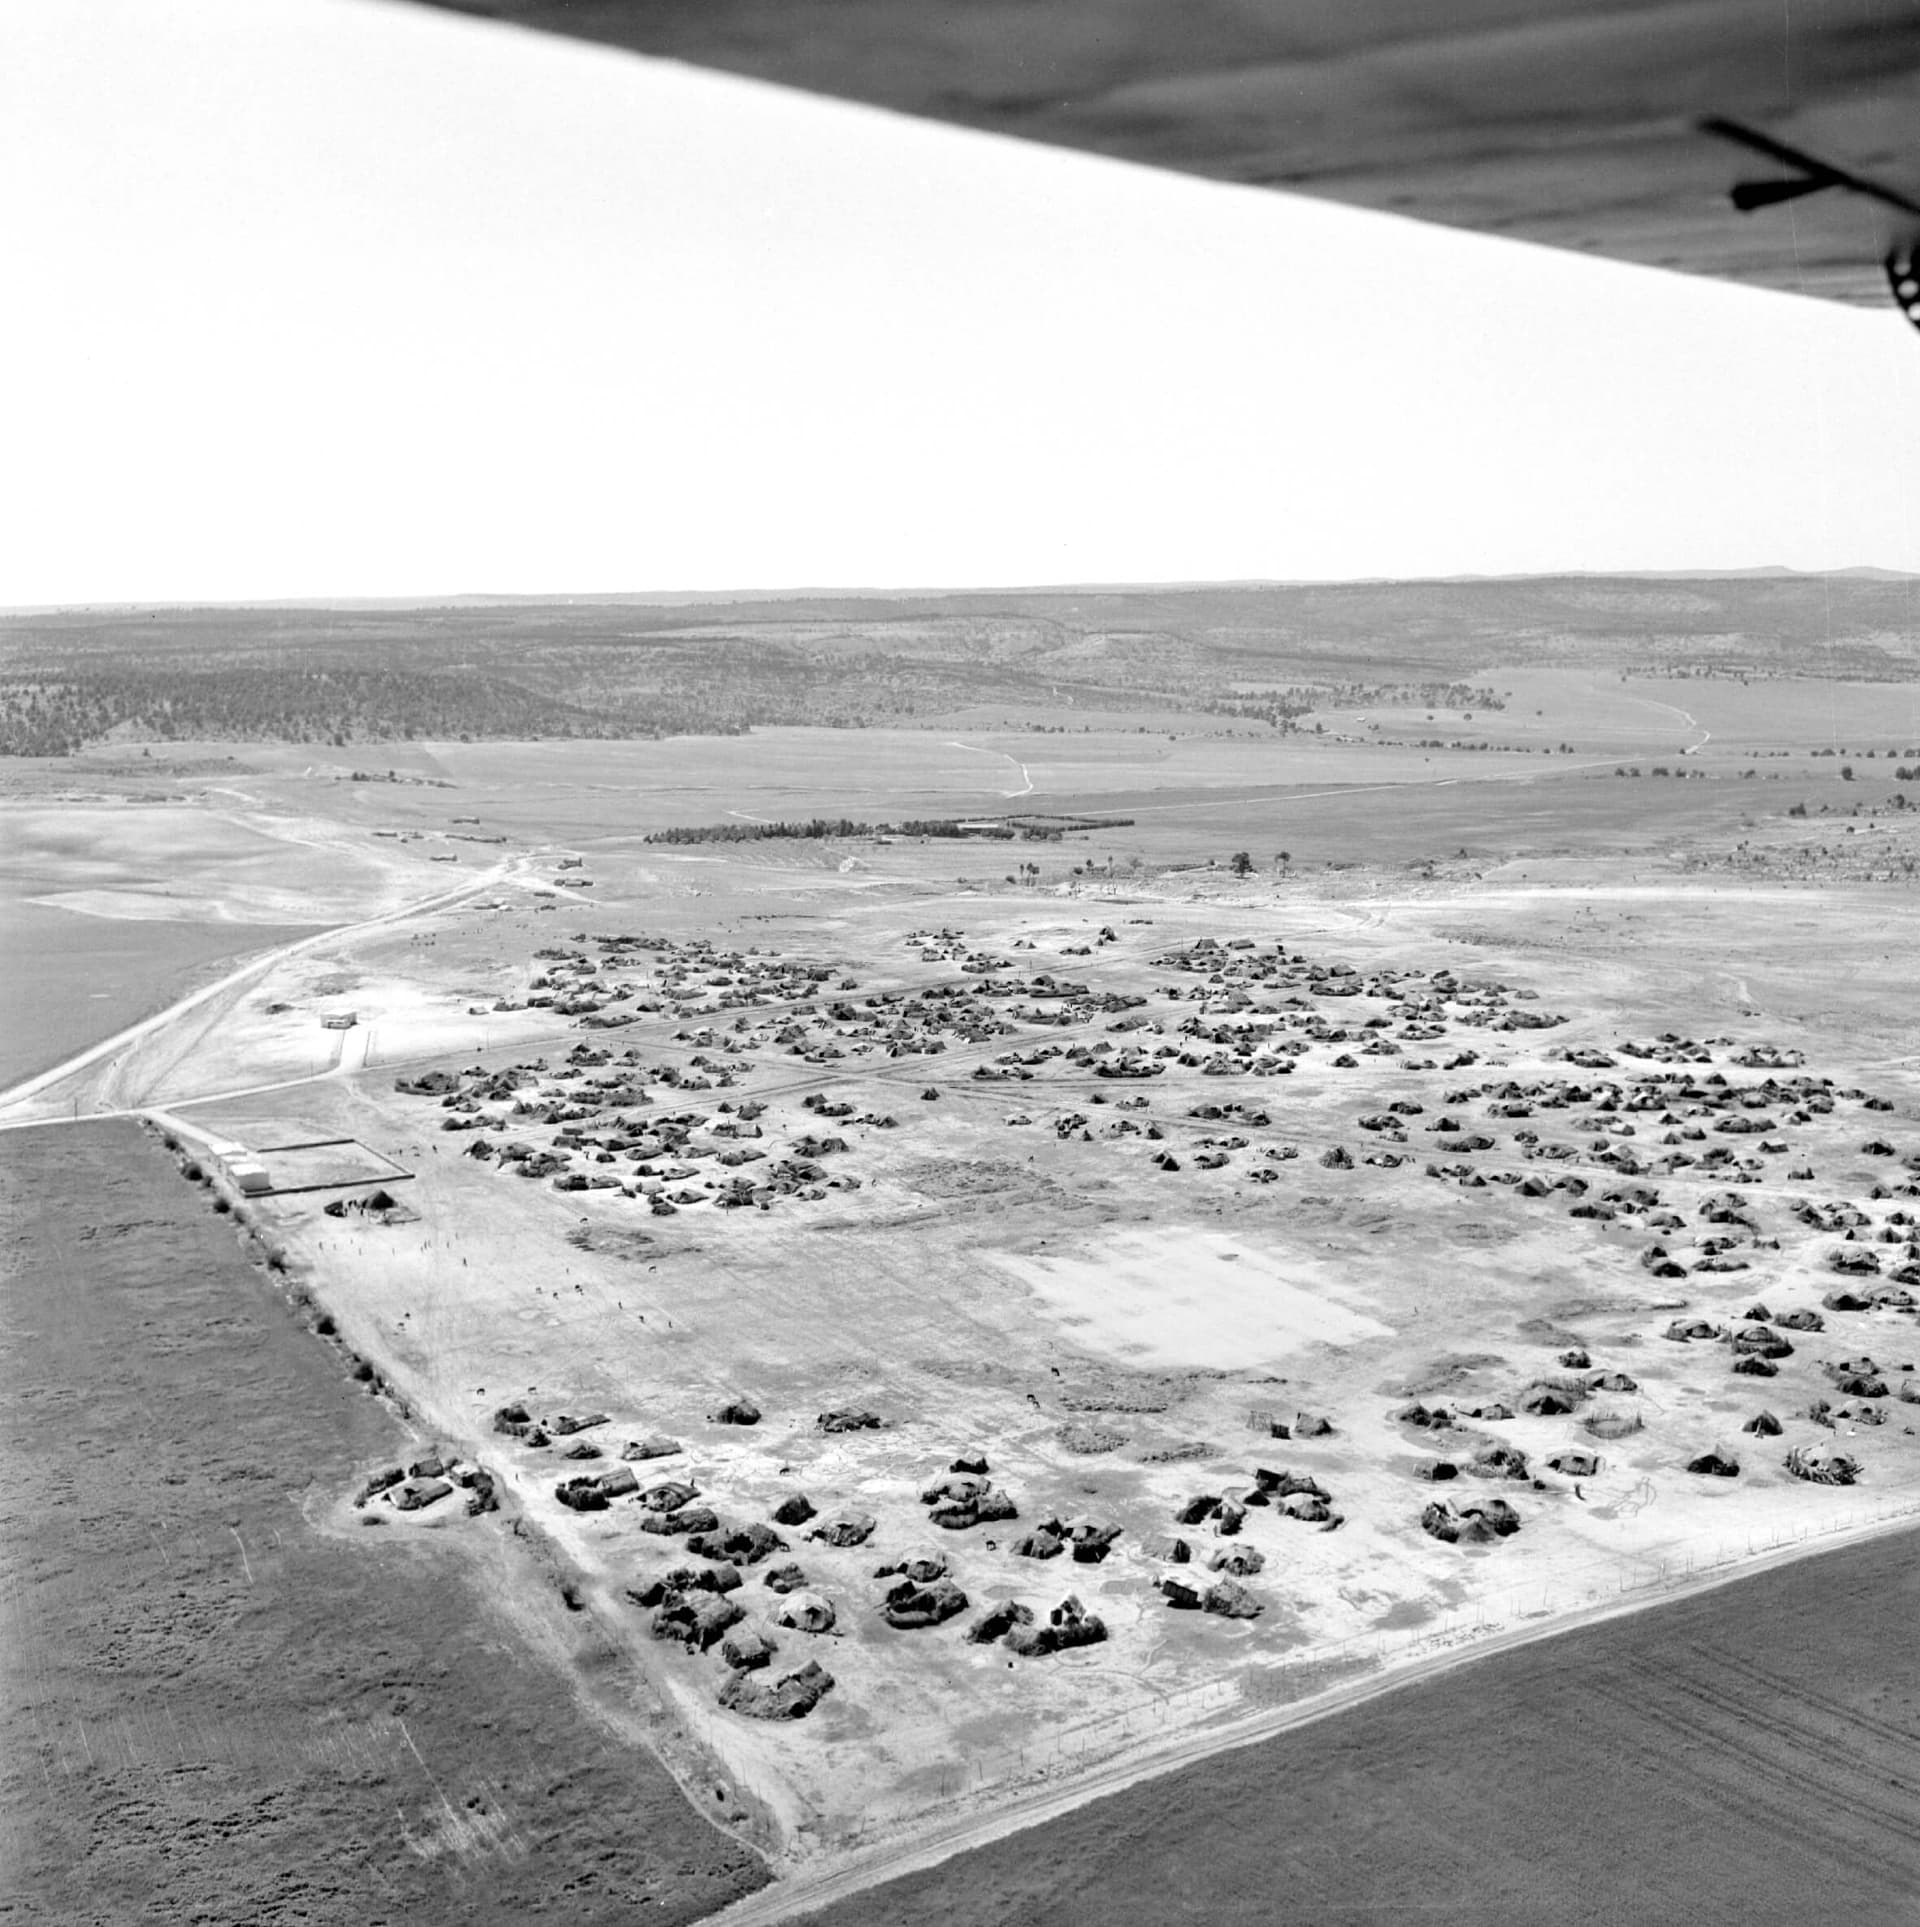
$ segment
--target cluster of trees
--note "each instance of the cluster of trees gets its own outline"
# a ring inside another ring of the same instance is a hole
[[[1318,701],[1289,690],[1272,696],[1218,698],[1204,705],[1208,713],[1244,720],[1262,721],[1283,734],[1296,730],[1300,719],[1320,706]]]
[[[1135,819],[1117,815],[1025,813],[1006,817],[1006,821],[1021,831],[1043,834],[1052,837],[1071,831],[1087,831],[1133,827]]]
[[[895,835],[937,838],[984,838],[1004,840],[1059,841],[1069,825],[1054,826],[1003,819],[910,819],[897,822],[872,823],[846,818],[815,818],[800,820],[741,821],[727,824],[669,827],[649,833],[644,840],[650,844],[673,845],[747,842],[770,839],[814,840]]]
[[[1239,693],[1211,698],[1200,705],[1207,713],[1265,722],[1283,734],[1295,731],[1301,718],[1317,710],[1341,708],[1420,708],[1427,711],[1454,710],[1472,712],[1504,710],[1505,701],[1493,688],[1457,682],[1375,683],[1348,680],[1314,684],[1299,684],[1268,691]]]
[[[581,706],[497,676],[380,669],[322,669],[257,662],[209,671],[110,667],[36,675],[17,673],[0,687],[0,756],[63,756],[113,736],[155,741],[273,741],[345,744],[430,739],[546,739],[643,737],[696,727],[707,733],[735,733],[746,725],[683,706],[649,707],[642,713]]]
[[[1312,710],[1378,708],[1478,716],[1506,706],[1496,681],[1511,668],[1603,657],[1626,673],[1726,670],[1727,637],[1739,636],[1739,672],[1896,681],[1920,680],[1910,583],[1774,577],[1663,584],[1593,578],[831,598],[467,603],[420,607],[83,609],[0,617],[0,755],[63,755],[100,740],[331,742],[732,734],[778,724],[853,728],[914,722],[991,704],[1038,727],[1064,728],[1063,716],[1182,712],[1251,718],[1291,730]],[[1807,656],[1807,636],[1822,637],[1817,664]]]

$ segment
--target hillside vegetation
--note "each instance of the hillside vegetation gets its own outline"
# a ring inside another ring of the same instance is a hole
[[[1569,662],[1653,671],[1905,681],[1920,677],[1919,598],[1912,580],[1769,576],[1683,579],[1572,577],[1483,581],[813,598],[688,604],[523,602],[405,608],[193,608],[83,610],[0,618],[0,755],[64,755],[101,740],[358,742],[456,738],[528,740],[731,733],[773,723],[858,727],[908,722],[987,702],[1039,708],[1209,712],[1264,721],[1281,731],[1330,701],[1493,709],[1500,671]]]

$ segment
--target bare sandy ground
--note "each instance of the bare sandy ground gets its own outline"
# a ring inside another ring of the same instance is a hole
[[[1227,1234],[1179,1224],[1102,1236],[1083,1257],[1002,1255],[997,1262],[1038,1292],[1054,1319],[1087,1349],[1136,1367],[1235,1369],[1271,1364],[1313,1345],[1341,1346],[1392,1336],[1387,1326],[1340,1303],[1338,1276],[1315,1276],[1310,1265],[1287,1262]]]

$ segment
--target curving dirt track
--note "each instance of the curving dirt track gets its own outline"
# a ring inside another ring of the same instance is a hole
[[[91,1090],[66,1092],[64,1101],[77,1113],[82,1101],[93,1112],[118,1112],[138,1105],[138,1092],[129,1092],[134,1066],[122,1059],[138,1046],[179,1033],[183,1020],[196,1013],[212,1018],[231,1003],[236,994],[280,963],[308,951],[454,904],[504,880],[511,866],[502,864],[446,890],[347,926],[331,928],[259,954],[161,1010],[78,1053],[67,1060],[0,1093],[0,1112],[14,1111],[99,1065]],[[38,1118],[30,1112],[21,1122],[37,1122]]]

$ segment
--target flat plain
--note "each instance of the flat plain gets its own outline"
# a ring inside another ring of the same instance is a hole
[[[1888,1533],[1920,1514],[1920,1091],[1910,1042],[1918,723],[1895,635],[1833,657],[1871,680],[1793,680],[1777,634],[1732,661],[1723,635],[1584,659],[1563,638],[1425,640],[1392,665],[1285,641],[1285,703],[1245,668],[1200,711],[1153,692],[1177,656],[1100,606],[1044,629],[1047,673],[1101,664],[1103,706],[990,687],[1030,635],[954,617],[981,666],[979,700],[892,724],[621,741],[169,744],[161,771],[131,742],[9,768],[36,898],[154,919],[255,918],[261,946],[122,1045],[0,1099],[0,1120],[45,1146],[100,1111],[141,1118],[173,1162],[171,1214],[265,1262],[287,1335],[388,1418],[302,1487],[364,1540],[467,1547],[511,1628],[573,1680],[580,1731],[668,1767],[717,1835],[747,1923],[830,1902],[886,1918],[1266,1918],[1296,1881],[1314,1920],[1424,1902],[1457,1919],[1602,1919],[1641,1865],[1653,1894],[1688,1854],[1635,1846],[1657,1786],[1708,1781],[1715,1856],[1767,1860],[1723,1795],[1744,1774],[1767,1826],[1782,1745],[1816,1748],[1832,1818],[1791,1864],[1799,1909],[1845,1894],[1871,1918],[1910,1843],[1871,1775],[1910,1781],[1913,1692],[1896,1667],[1852,1683],[1905,1598]],[[936,620],[757,615],[735,641],[903,663]],[[1847,1621],[1799,1672],[1785,1666],[1830,1569]],[[125,824],[128,848],[174,848],[162,890],[101,864]],[[92,1177],[53,1164],[36,1208],[85,1223]],[[1717,1686],[1703,1618],[1732,1614],[1744,1699]],[[1563,1796],[1576,1878],[1528,1873]],[[1573,1741],[1588,1730],[1645,1766],[1615,1785]],[[1344,1883],[1331,1856],[1349,1820],[1379,1883]],[[1791,1568],[1654,1611],[1667,1595],[1788,1558]],[[1540,1695],[1592,1655],[1590,1687],[1552,1718]],[[703,1859],[671,1904],[697,1912],[720,1896]],[[950,1869],[841,1899],[932,1853]],[[289,935],[285,905],[311,898],[333,928]],[[1778,1692],[1786,1728],[1749,1721],[1750,1696]],[[1511,1814],[1515,1846],[1489,1844],[1473,1814]],[[1679,1624],[1664,1667],[1632,1643]]]

